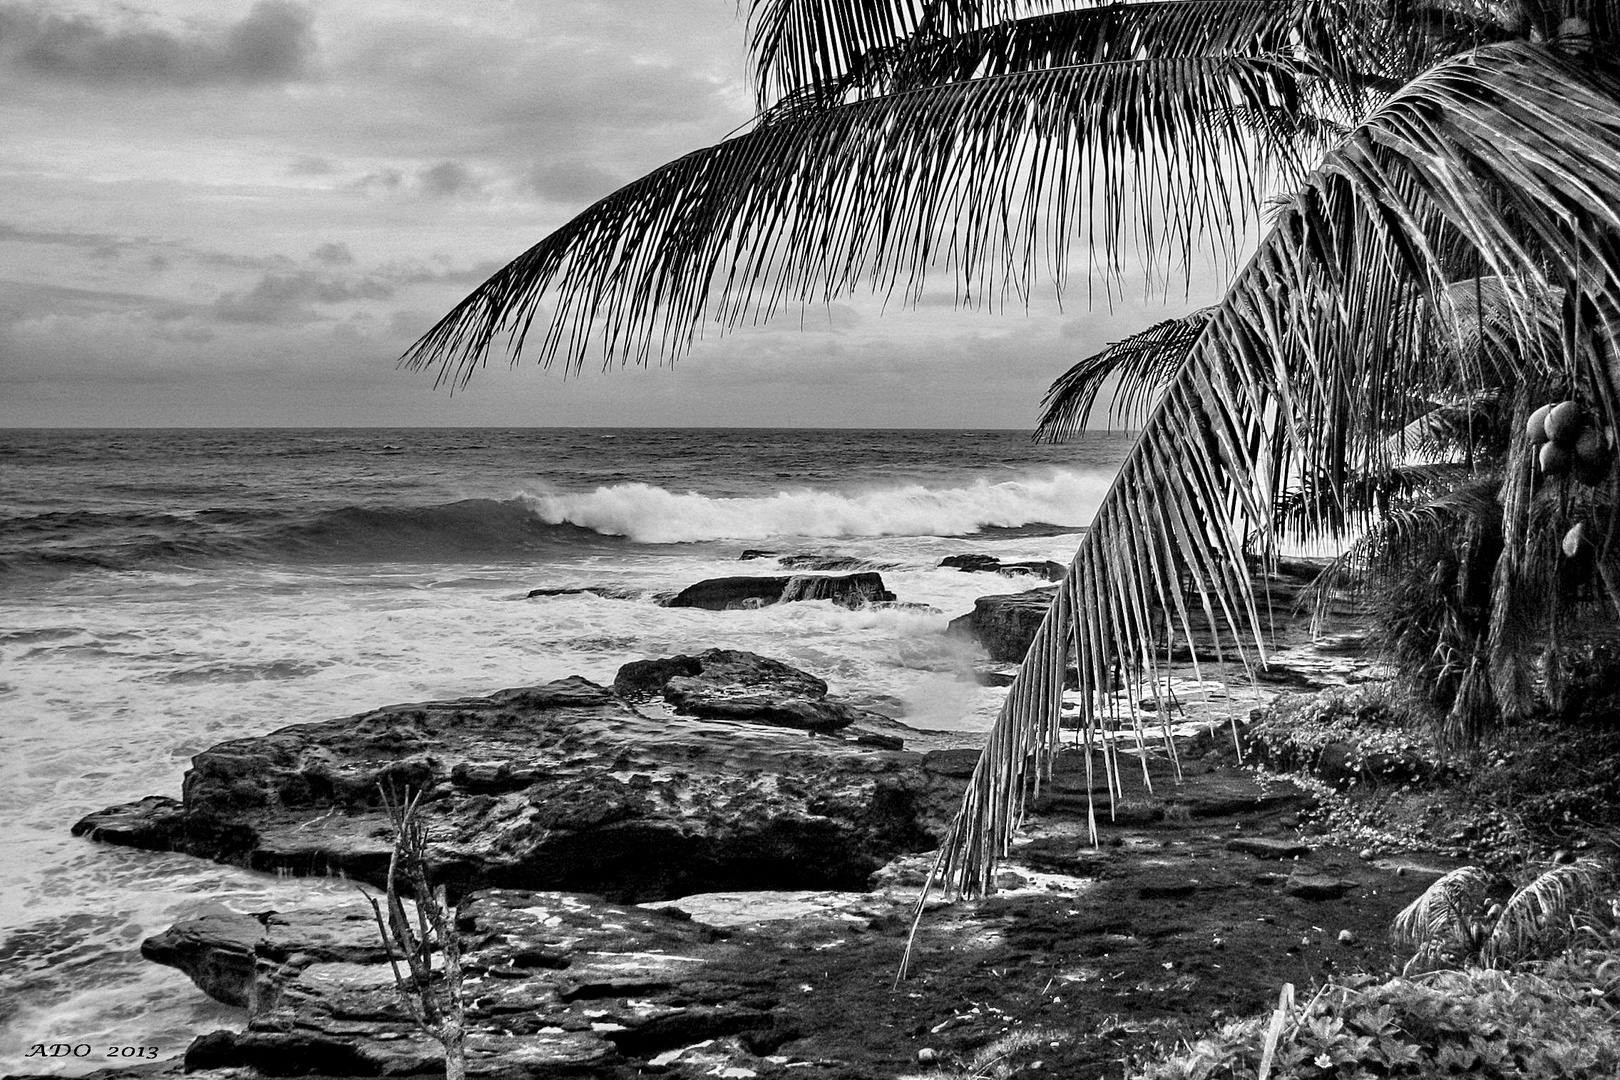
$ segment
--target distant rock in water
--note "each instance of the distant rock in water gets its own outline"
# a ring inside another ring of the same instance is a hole
[[[950,621],[946,632],[971,636],[983,645],[993,660],[1014,663],[1022,660],[1040,625],[1056,593],[1056,586],[1045,586],[1014,594],[993,595],[977,598],[973,612]]]
[[[576,595],[592,595],[607,599],[634,599],[643,594],[639,590],[618,586],[592,585],[542,588],[531,589],[527,594],[528,599]]]
[[[669,607],[694,607],[712,610],[726,610],[765,606],[777,603],[807,600],[830,600],[842,606],[854,608],[868,603],[893,602],[897,597],[886,589],[880,573],[867,571],[843,575],[739,576],[708,579],[695,583],[663,603]]]
[[[969,553],[947,557],[938,564],[942,568],[956,568],[963,572],[992,572],[1010,576],[1036,576],[1051,581],[1062,581],[1068,569],[1063,564],[1048,560],[1004,563],[997,557],[979,553]]]

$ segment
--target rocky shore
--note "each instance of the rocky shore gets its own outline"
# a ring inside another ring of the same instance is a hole
[[[1387,964],[1389,919],[1450,864],[1305,845],[1297,827],[1317,796],[1236,767],[1223,731],[1185,744],[1180,777],[1155,745],[1125,772],[1126,795],[1110,807],[1105,787],[1088,787],[1082,753],[1063,753],[989,899],[966,904],[931,900],[910,979],[894,984],[920,885],[977,756],[972,737],[914,730],[840,698],[819,677],[750,653],[719,650],[626,663],[610,688],[577,677],[470,699],[403,705],[220,744],[196,756],[178,800],[161,794],[86,816],[72,831],[90,839],[296,874],[341,874],[376,888],[392,842],[379,791],[422,790],[435,870],[457,904],[469,1003],[469,1069],[485,1077],[873,1077],[953,1075],[979,1055],[1000,1055],[1008,1074],[1116,1078],[1129,1055],[1189,1035],[1216,1017],[1259,1010],[1282,983]],[[143,956],[188,973],[202,994],[244,1010],[241,1025],[198,1038],[181,1060],[136,1071],[226,1077],[419,1075],[443,1069],[437,1046],[408,1023],[363,897],[355,899],[277,912],[205,911],[144,942]],[[1319,656],[1296,669],[1333,681],[1343,660]],[[1091,848],[1085,826],[1089,804],[1099,806],[1104,845]]]

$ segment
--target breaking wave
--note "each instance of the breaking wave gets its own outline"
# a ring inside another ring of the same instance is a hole
[[[651,545],[714,540],[760,540],[775,537],[961,536],[991,528],[1008,529],[1039,524],[1071,529],[1088,525],[1113,478],[1111,473],[1096,471],[1053,471],[1049,475],[936,489],[915,484],[850,492],[810,489],[783,490],[767,496],[719,498],[694,492],[679,493],[643,483],[616,484],[587,493],[531,495],[527,501],[541,520],[556,525],[569,524]]]

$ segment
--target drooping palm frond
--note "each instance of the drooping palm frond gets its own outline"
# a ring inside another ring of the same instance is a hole
[[[1215,56],[1084,64],[950,83],[828,107],[798,105],[764,115],[752,131],[671,163],[594,205],[490,278],[428,332],[404,358],[408,367],[438,367],[440,382],[464,383],[503,334],[518,351],[537,318],[544,328],[537,352],[542,366],[558,357],[572,370],[594,349],[608,365],[684,353],[706,319],[722,329],[765,319],[785,303],[826,301],[866,286],[878,294],[917,297],[929,268],[949,267],[963,301],[1005,304],[1047,276],[1061,290],[1075,241],[1089,239],[1094,265],[1107,274],[1130,244],[1182,261],[1203,235],[1234,243],[1244,206],[1254,207],[1272,166],[1233,105],[1271,102],[1289,75],[1277,58]]]
[[[1051,385],[1044,397],[1035,435],[1037,439],[1054,442],[1064,441],[1085,428],[1094,404],[1110,378],[1114,379],[1110,401],[1109,420],[1124,419],[1127,423],[1146,412],[1154,397],[1179,369],[1212,312],[1207,308],[1155,324],[1077,362]]]
[[[1569,864],[1554,866],[1517,890],[1504,906],[1482,950],[1482,958],[1493,967],[1513,963],[1539,955],[1544,956],[1565,945],[1579,928],[1581,918],[1597,911],[1607,873],[1604,867],[1594,860],[1584,859]]]
[[[1077,661],[1083,717],[1103,701],[1115,671],[1129,685],[1150,676],[1164,629],[1157,610],[1185,623],[1186,596],[1221,615],[1234,638],[1263,645],[1243,558],[1248,542],[1269,543],[1273,494],[1289,474],[1339,478],[1381,464],[1385,436],[1405,422],[1403,380],[1435,378],[1426,366],[1444,362],[1422,347],[1433,305],[1443,304],[1451,268],[1441,252],[1460,236],[1487,271],[1507,282],[1550,280],[1576,286],[1603,311],[1620,298],[1620,82],[1613,73],[1575,64],[1549,49],[1507,44],[1455,59],[1417,79],[1367,120],[1279,213],[1268,236],[1212,314],[1107,494],[1009,692],[941,855],[945,883],[968,892],[982,892],[1057,744],[1062,675],[1071,653]],[[1513,295],[1522,339],[1532,339],[1537,307],[1530,288]],[[1584,350],[1565,357],[1568,366],[1590,368],[1600,350]],[[1095,730],[1085,727],[1088,768]]]
[[[1444,874],[1396,916],[1392,928],[1392,936],[1397,944],[1417,949],[1415,960],[1419,964],[1428,963],[1449,952],[1465,956],[1473,949],[1472,932],[1481,904],[1493,880],[1492,875],[1479,867],[1463,866]]]

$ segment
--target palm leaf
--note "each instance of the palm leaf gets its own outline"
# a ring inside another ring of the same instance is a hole
[[[1477,866],[1463,866],[1447,873],[1435,881],[1418,897],[1397,915],[1391,928],[1395,943],[1418,949],[1418,956],[1434,956],[1449,947],[1459,948],[1464,954],[1472,948],[1471,929],[1473,918],[1492,882],[1492,875]]]
[[[1063,441],[1085,428],[1096,399],[1110,377],[1115,380],[1110,401],[1110,420],[1135,418],[1145,412],[1154,397],[1182,365],[1211,312],[1206,308],[1175,318],[1162,321],[1077,362],[1052,384],[1042,402],[1042,412],[1037,425],[1036,438],[1051,442]]]
[[[1517,890],[1505,905],[1484,947],[1483,958],[1494,966],[1521,961],[1538,951],[1543,952],[1567,942],[1577,928],[1577,919],[1595,910],[1607,875],[1600,863],[1587,859],[1553,867]]]

